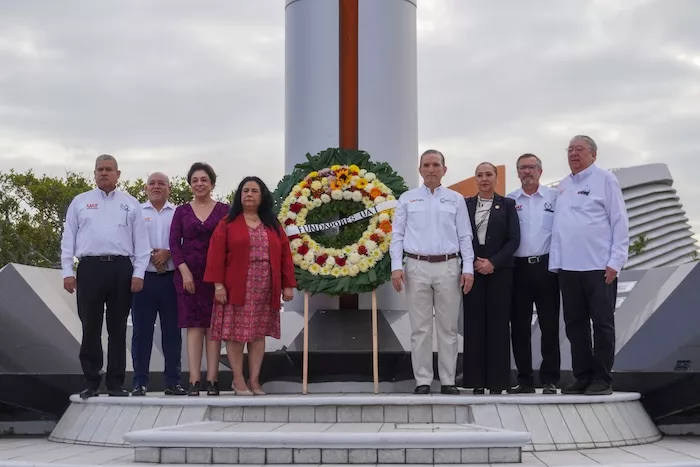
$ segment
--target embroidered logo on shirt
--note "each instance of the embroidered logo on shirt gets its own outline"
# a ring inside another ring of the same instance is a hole
[[[521,204],[519,204],[515,206],[516,210],[517,211],[521,211],[523,207],[523,205]]]
[[[554,213],[554,208],[552,203],[546,202],[544,205],[544,209],[547,213],[548,212]]]
[[[410,203],[419,202],[423,202],[424,200],[420,198],[416,199],[409,200]]]
[[[86,207],[88,208],[86,209],[98,209],[98,203],[87,203]]]
[[[152,218],[151,220],[151,217],[145,217],[144,220],[146,222],[151,222]]]
[[[576,194],[588,196],[590,193],[590,189],[587,187],[582,190],[578,191],[578,193]]]
[[[455,200],[443,198],[440,198],[440,203],[448,203],[455,204]]]

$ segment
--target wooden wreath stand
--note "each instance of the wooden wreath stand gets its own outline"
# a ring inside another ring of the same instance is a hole
[[[372,290],[372,308],[371,323],[372,327],[373,379],[374,394],[379,394],[378,356],[378,322],[377,299],[376,290]],[[309,299],[311,294],[305,290],[304,295],[304,322],[303,327],[304,331],[303,346],[303,371],[302,394],[306,395],[308,392],[308,363],[309,341],[308,334],[309,312]]]

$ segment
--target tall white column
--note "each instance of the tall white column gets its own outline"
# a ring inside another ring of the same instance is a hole
[[[369,153],[376,162],[386,161],[405,179],[408,186],[412,188],[418,184],[417,63],[416,22],[416,0],[359,0],[358,38],[359,84],[358,146]],[[285,170],[289,173],[296,163],[303,161],[306,153],[314,154],[326,148],[339,146],[339,0],[286,0],[286,73]],[[378,304],[381,309],[405,310],[405,299],[388,284],[379,289]],[[312,309],[337,307],[337,299],[314,297]],[[304,303],[299,297],[287,305],[288,309],[300,310]],[[360,299],[360,308],[367,308],[371,305],[369,294],[364,294]]]

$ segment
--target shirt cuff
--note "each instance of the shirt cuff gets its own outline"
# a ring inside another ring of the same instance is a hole
[[[144,269],[138,268],[140,269],[134,269],[132,276],[134,278],[144,279],[145,273],[145,269]]]
[[[620,262],[612,259],[608,262],[607,266],[613,269],[619,274],[624,264],[620,264]]]
[[[403,270],[403,259],[399,259],[401,260],[392,260],[391,263],[391,268],[392,272],[398,270]]]
[[[471,262],[463,262],[462,269],[462,274],[469,274],[473,275],[474,274],[474,270],[473,263]]]
[[[69,267],[71,268],[64,268],[62,271],[63,280],[64,279],[70,277],[74,277],[76,276],[76,272],[73,270],[73,266]]]

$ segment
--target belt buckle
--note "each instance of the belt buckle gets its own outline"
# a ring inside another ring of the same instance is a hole
[[[534,264],[539,263],[539,257],[535,256],[531,256],[533,257],[528,257],[527,260],[528,264]]]
[[[105,262],[113,262],[115,259],[116,258],[112,255],[104,255],[100,256],[100,261]]]

